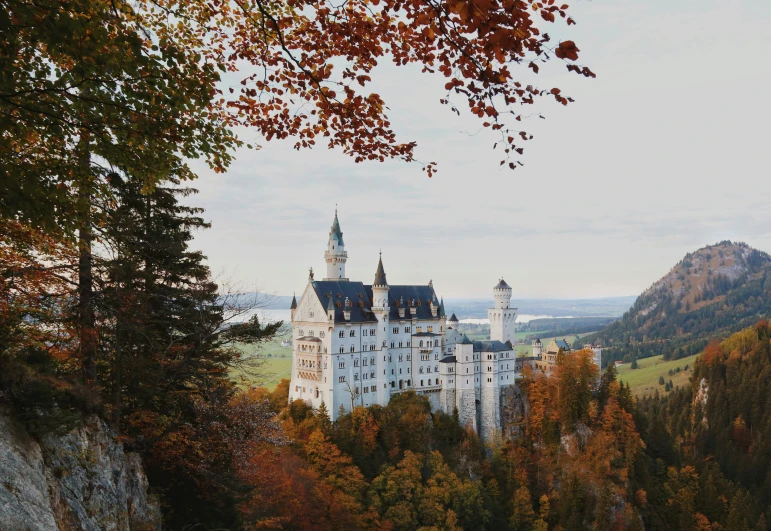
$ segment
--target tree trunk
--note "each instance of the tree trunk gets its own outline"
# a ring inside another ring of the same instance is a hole
[[[90,166],[90,136],[89,132],[84,132],[78,146],[78,162],[79,184],[78,188],[79,224],[78,290],[77,313],[81,361],[87,393],[87,409],[94,411],[97,401],[97,378],[96,359],[98,344],[94,303],[93,268],[92,242],[93,238],[91,210],[92,206],[93,182]]]

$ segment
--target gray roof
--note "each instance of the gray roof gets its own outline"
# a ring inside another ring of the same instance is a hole
[[[382,261],[382,254],[379,259],[374,281],[372,286],[387,286],[387,280]]]
[[[334,311],[334,322],[349,322],[353,323],[370,322],[377,322],[371,310],[371,293],[363,283],[347,281],[312,281],[311,285],[322,304],[327,301],[327,311]],[[349,308],[351,315],[350,320],[345,319],[343,313],[346,309],[344,304],[346,297],[353,303]],[[337,302],[341,303],[338,308]]]
[[[473,344],[474,345],[473,350],[475,352],[497,352],[513,350],[509,346],[502,342],[497,340],[487,340],[485,341],[474,341]]]
[[[439,363],[454,363],[457,361],[455,356],[454,355],[452,356],[448,356],[439,361],[441,362]]]
[[[322,340],[314,336],[304,336],[297,339],[300,341],[320,342]]]
[[[290,308],[292,310],[297,308],[297,304],[296,297],[293,293],[293,297]]]
[[[499,282],[494,288],[495,289],[506,289],[506,288],[510,289],[510,287],[505,281],[502,277]]]
[[[416,318],[422,320],[427,320],[436,319],[431,312],[430,302],[437,300],[433,287],[426,285],[391,285],[388,292],[390,311],[389,320],[400,320],[410,318]],[[407,310],[404,318],[399,317],[398,307],[407,308],[414,302],[416,310],[416,315],[412,316],[411,311]],[[372,297],[371,286],[366,286],[371,300]]]
[[[559,339],[557,340],[556,341],[557,347],[567,351],[572,349],[564,339]]]
[[[413,336],[420,337],[430,336],[432,337],[437,336],[441,336],[442,335],[438,333],[428,332],[421,332],[413,334]]]
[[[312,281],[311,284],[319,300],[330,310],[334,310],[334,322],[377,322],[372,310],[372,286],[352,281]],[[431,312],[430,302],[437,299],[433,288],[429,286],[406,286],[390,286],[388,295],[390,311],[389,319],[393,321],[404,320],[414,318],[422,320],[439,319],[434,317]],[[409,310],[405,313],[405,318],[399,317],[397,302],[403,300],[404,304],[400,307],[408,308],[408,303],[415,302],[416,313],[414,317]],[[351,320],[345,320],[343,315],[345,297],[351,300]],[[340,301],[340,308],[336,303]]]
[[[439,317],[446,317],[445,308],[444,309],[443,297],[440,302],[438,313]]]
[[[338,245],[344,245],[343,238],[343,234],[340,228],[340,224],[339,223],[337,214],[337,210],[335,210],[335,215],[331,229],[330,235],[334,237],[338,240]]]
[[[460,342],[458,343],[463,344],[475,344],[467,337],[468,336],[464,333]]]
[[[459,321],[455,314],[453,313],[449,319],[448,323],[449,322],[459,322]]]

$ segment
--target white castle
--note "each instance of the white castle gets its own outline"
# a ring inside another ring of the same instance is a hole
[[[493,289],[494,306],[488,310],[491,339],[484,341],[473,341],[456,330],[458,321],[454,314],[447,320],[442,299],[438,299],[431,280],[425,285],[388,285],[381,255],[372,285],[350,280],[345,276],[345,265],[348,258],[336,210],[325,255],[327,274],[322,281],[315,280],[311,269],[307,285],[299,300],[293,297],[291,309],[292,341],[293,354],[289,400],[303,399],[315,408],[324,403],[333,421],[341,410],[350,411],[354,406],[387,405],[392,395],[410,390],[428,397],[432,408],[451,414],[457,408],[461,424],[471,426],[485,439],[501,429],[501,389],[514,384],[520,373],[524,360],[515,358],[514,344],[517,309],[509,307],[512,290],[502,278]]]

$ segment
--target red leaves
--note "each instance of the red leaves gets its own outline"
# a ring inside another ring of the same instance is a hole
[[[555,50],[555,54],[558,58],[571,60],[575,62],[578,58],[578,52],[580,51],[572,40],[568,40],[560,43],[559,45]]]

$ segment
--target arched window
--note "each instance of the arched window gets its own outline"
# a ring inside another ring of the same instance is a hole
[[[372,356],[370,361],[371,365],[375,365],[375,358],[376,357]]]
[[[419,347],[423,347],[423,342],[422,339],[419,343]]]
[[[342,338],[344,337],[344,332],[345,331],[341,330],[339,332],[339,337]]]
[[[358,367],[359,365],[359,361],[358,359],[354,359],[354,367]]]
[[[438,346],[439,345],[439,341],[440,340],[436,339],[434,341],[434,346]]]
[[[342,346],[340,346],[339,351],[340,353],[344,353],[344,347]]]
[[[424,370],[422,366],[419,369],[419,373],[423,374]]]
[[[350,352],[352,353],[355,352],[355,346],[352,345],[350,348]]]
[[[349,336],[351,337],[355,337],[355,330],[350,330]]]
[[[439,379],[436,379],[435,381],[437,386],[439,383]]]
[[[438,366],[436,366],[435,365],[434,372],[439,372],[438,370]]]
[[[427,373],[431,373],[431,367],[429,367],[431,366],[427,367],[426,371]]]

